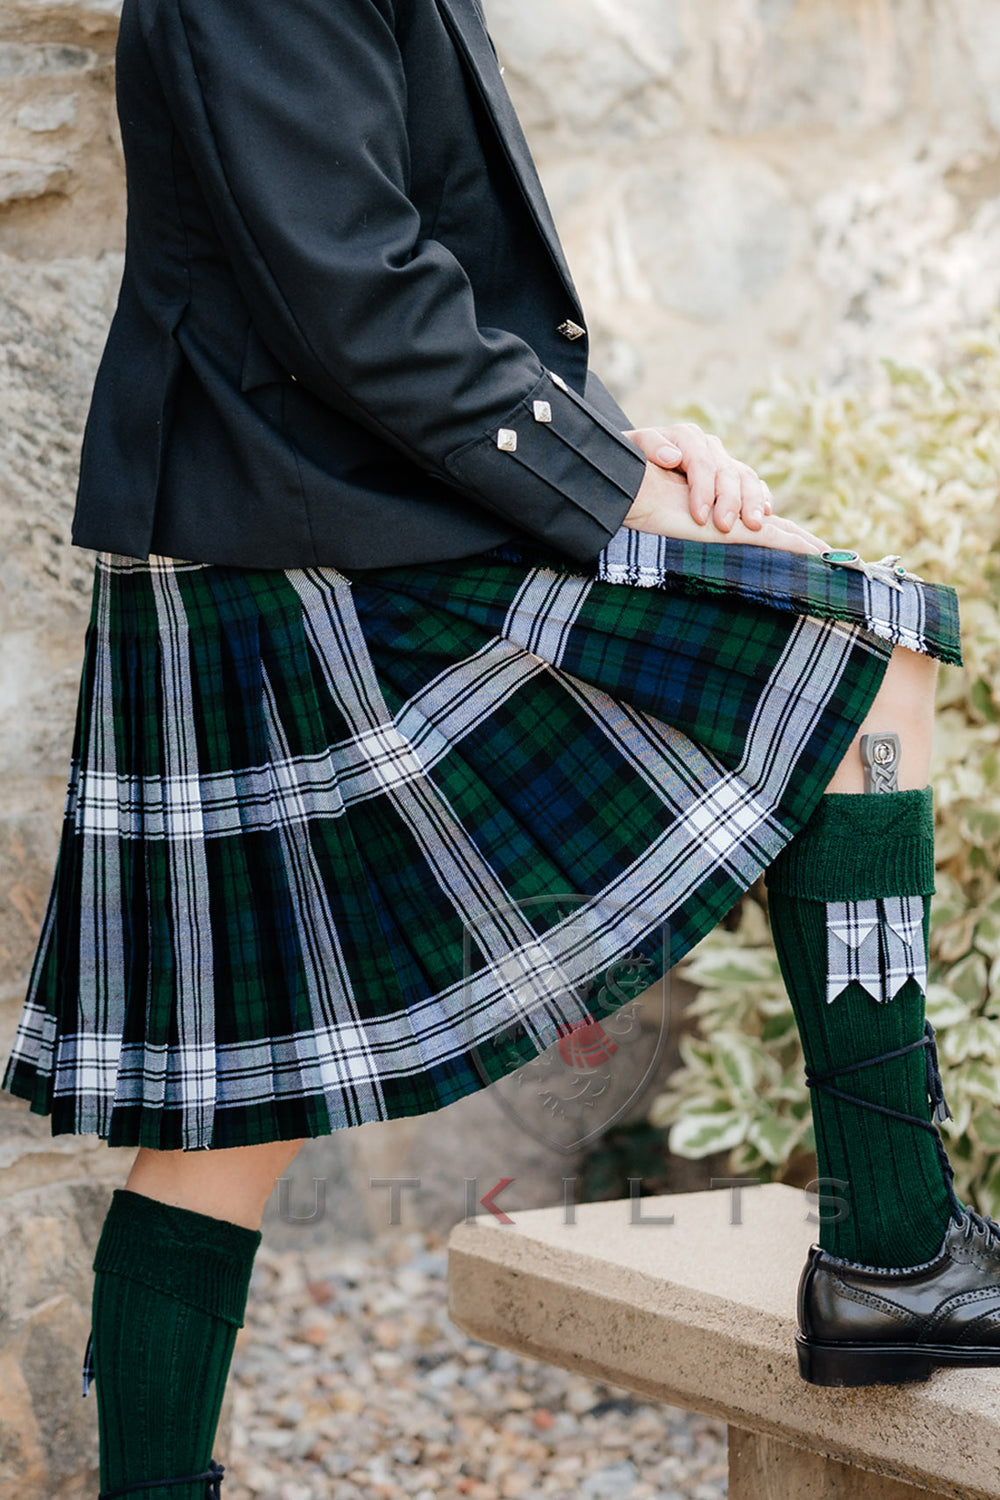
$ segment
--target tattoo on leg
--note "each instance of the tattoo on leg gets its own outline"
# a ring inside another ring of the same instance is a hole
[[[860,742],[860,754],[865,770],[865,793],[894,792],[898,790],[898,768],[900,756],[900,739],[895,732],[879,734],[867,734],[862,736]]]

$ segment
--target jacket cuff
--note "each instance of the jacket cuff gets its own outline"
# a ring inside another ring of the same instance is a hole
[[[558,376],[549,371],[505,417],[500,426],[456,450],[445,459],[445,467],[451,478],[488,508],[500,514],[525,531],[580,561],[593,561],[620,528],[645,475],[646,461],[640,450]]]

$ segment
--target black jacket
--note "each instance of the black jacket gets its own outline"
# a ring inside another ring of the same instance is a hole
[[[592,560],[619,527],[643,478],[645,460],[621,432],[629,421],[588,370],[584,317],[476,0],[125,0],[117,49],[117,98],[128,177],[126,255],[119,300],[95,382],[82,453],[72,541],[94,549],[259,567],[326,565],[351,569],[468,555],[526,533],[581,561]]]

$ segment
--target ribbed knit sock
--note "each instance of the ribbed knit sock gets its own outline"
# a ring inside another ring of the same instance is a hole
[[[808,1069],[823,1074],[918,1041],[924,1034],[927,941],[930,901],[934,888],[933,794],[927,789],[884,794],[826,794],[809,822],[766,871],[771,928],[781,970],[793,1006]],[[819,1176],[847,1184],[824,1187],[819,1240],[823,1248],[840,1257],[879,1267],[910,1266],[932,1258],[940,1248],[952,1206],[938,1144],[929,1130],[834,1097],[814,1086],[811,1093]],[[894,1110],[932,1120],[928,1048],[918,1047],[900,1057],[826,1080],[831,1086]]]
[[[114,1191],[92,1265],[96,1274],[92,1304],[93,1376],[97,1397],[101,1491],[133,1483],[199,1473],[208,1468],[236,1335],[243,1320],[253,1260],[262,1235],[238,1224],[170,1205],[123,1188]],[[127,1500],[205,1500],[207,1482],[135,1491]]]

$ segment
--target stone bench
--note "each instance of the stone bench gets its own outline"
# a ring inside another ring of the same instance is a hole
[[[850,1389],[813,1387],[800,1379],[793,1342],[797,1280],[816,1230],[805,1194],[781,1184],[744,1189],[738,1207],[727,1190],[577,1205],[573,1223],[562,1206],[513,1213],[506,1225],[488,1213],[454,1226],[448,1240],[449,1315],[470,1336],[669,1404],[724,1419],[730,1426],[730,1500],[900,1500],[928,1492],[971,1500],[995,1500],[1000,1494],[1000,1370],[939,1370],[928,1383]],[[672,1214],[673,1224],[648,1222]]]

